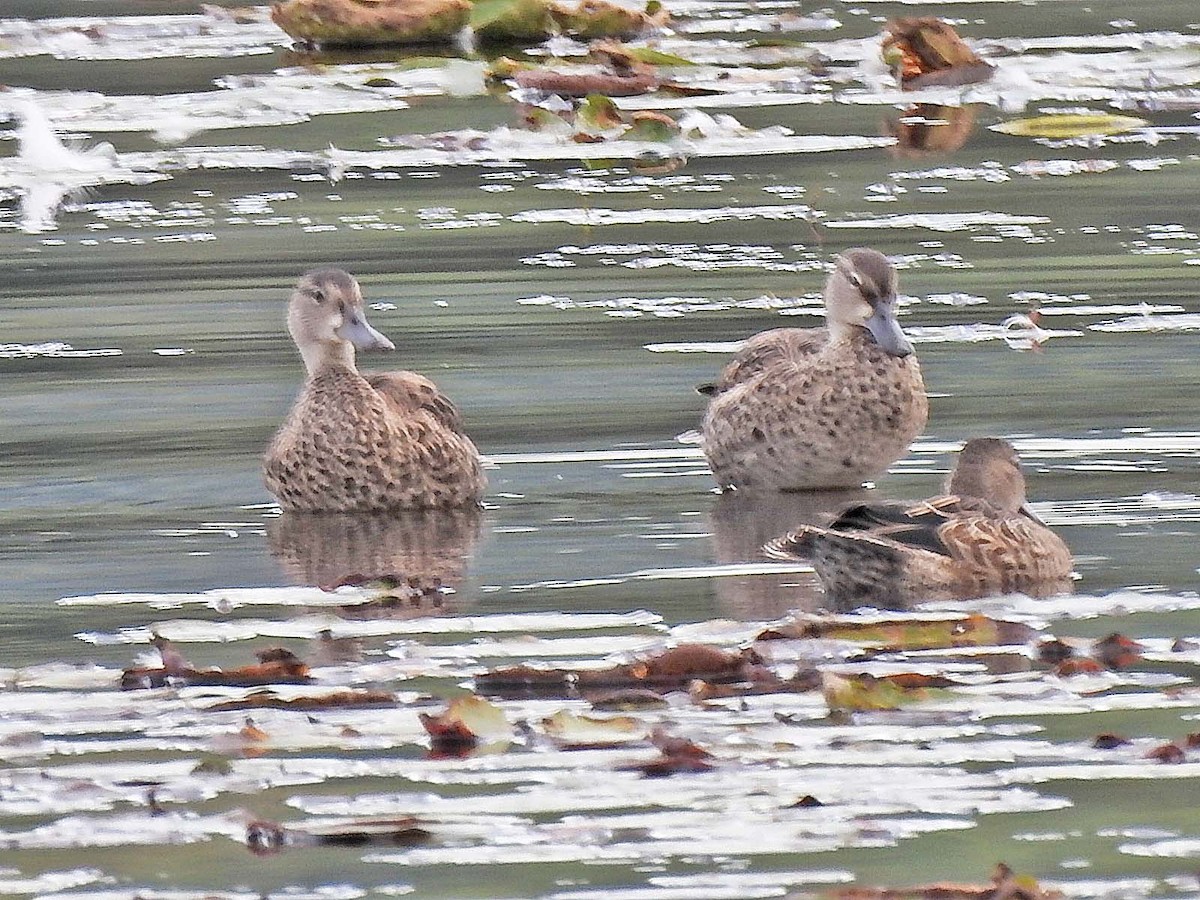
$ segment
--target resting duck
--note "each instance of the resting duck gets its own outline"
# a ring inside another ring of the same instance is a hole
[[[826,528],[807,525],[764,546],[767,556],[789,559],[810,556],[828,596],[843,608],[867,604],[903,608],[924,600],[966,599],[1018,591],[1040,597],[1072,590],[1072,556],[1066,544],[1028,509],[1019,459],[1012,445],[999,437],[968,440],[946,485],[946,494],[911,506],[883,503],[851,505]]]
[[[367,323],[359,282],[341,269],[324,269],[303,275],[292,294],[288,312],[288,329],[305,362],[308,378],[300,394],[264,456],[265,485],[284,509],[311,512],[346,512],[411,508],[449,508],[479,503],[487,483],[476,447],[463,432],[459,412],[429,379],[406,371],[363,375],[355,367],[355,350],[394,350],[394,344]]]
[[[928,420],[928,404],[920,369],[911,344],[901,330],[895,316],[897,272],[885,256],[871,249],[854,248],[839,255],[824,288],[827,327],[819,329],[780,328],[752,336],[706,392],[712,395],[702,423],[702,448],[720,487],[780,490],[811,490],[854,487],[881,474],[906,451]]]

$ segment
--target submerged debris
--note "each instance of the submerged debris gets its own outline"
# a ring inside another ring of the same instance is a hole
[[[297,827],[258,819],[249,823],[246,829],[246,840],[248,848],[257,855],[269,855],[294,847],[328,846],[353,848],[374,847],[402,847],[419,845],[430,842],[433,836],[413,816],[391,819],[350,820]]]

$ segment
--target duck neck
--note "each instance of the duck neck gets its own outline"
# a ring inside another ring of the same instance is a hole
[[[300,349],[310,380],[329,371],[340,370],[356,372],[354,345],[346,341],[313,343]]]
[[[849,341],[864,330],[860,326],[845,322],[834,320],[828,320],[827,326],[831,342],[836,342]]]

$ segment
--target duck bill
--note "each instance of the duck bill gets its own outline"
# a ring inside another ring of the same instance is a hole
[[[895,310],[895,298],[888,298],[878,303],[872,316],[863,323],[879,346],[889,354],[901,358],[912,354],[915,348],[904,334],[897,320]]]
[[[394,350],[395,346],[387,337],[373,328],[360,312],[354,312],[347,315],[343,323],[337,330],[339,337],[349,341],[356,349],[365,351],[380,350]]]
[[[1047,527],[1046,522],[1031,509],[1028,503],[1023,503],[1019,509],[1020,513],[1043,527]]]

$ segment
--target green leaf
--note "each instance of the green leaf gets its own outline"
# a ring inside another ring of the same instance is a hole
[[[653,65],[670,66],[694,66],[696,63],[676,55],[667,53],[648,47],[626,47],[622,49],[631,57],[637,61]]]
[[[631,124],[622,135],[622,139],[659,142],[665,143],[671,141],[680,135],[680,129],[677,123],[666,116],[661,114],[635,114]]]
[[[541,40],[549,36],[552,24],[548,0],[473,0],[469,23],[482,40],[512,41]]]
[[[624,124],[619,109],[611,98],[600,94],[589,94],[580,104],[577,114],[577,124],[586,131],[594,133],[610,130]]]

